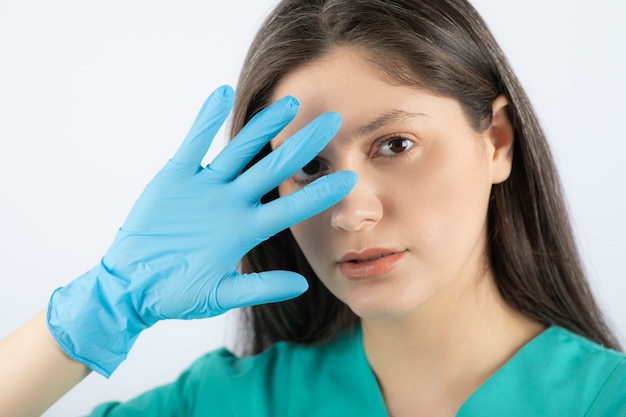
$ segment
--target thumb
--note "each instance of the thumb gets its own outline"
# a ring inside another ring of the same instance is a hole
[[[265,272],[246,274],[234,274],[222,280],[218,285],[216,292],[216,306],[224,311],[234,308],[251,306],[261,304],[284,301],[299,296],[308,289],[308,283],[303,276],[294,272],[284,271],[269,271]]]

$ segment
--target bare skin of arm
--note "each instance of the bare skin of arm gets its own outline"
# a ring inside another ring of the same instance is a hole
[[[0,417],[26,417],[39,416],[66,393],[88,375],[90,371],[86,366],[69,358],[58,346],[48,331],[46,323],[46,312],[42,311],[27,323],[4,339],[0,341]]]

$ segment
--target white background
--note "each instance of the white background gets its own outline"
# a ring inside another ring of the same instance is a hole
[[[46,305],[50,292],[87,270],[101,257],[144,185],[176,149],[205,97],[220,84],[234,84],[250,39],[275,0],[165,2],[152,0],[92,2],[76,0],[0,0],[0,337],[4,337]],[[626,116],[626,3],[620,0],[526,0],[474,0],[474,4],[484,16],[513,64],[537,109],[557,157],[584,260],[598,298],[622,340],[626,345],[626,243],[626,190],[626,136],[622,127]],[[204,352],[232,342],[236,322],[231,315],[210,320],[161,323],[143,334],[129,357],[109,381],[94,373],[46,413],[46,417],[81,415],[103,400],[126,399],[171,379]]]

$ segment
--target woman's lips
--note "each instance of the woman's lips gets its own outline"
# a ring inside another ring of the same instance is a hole
[[[338,263],[338,267],[340,271],[347,279],[354,280],[360,280],[374,278],[381,276],[391,271],[401,259],[404,255],[405,251],[398,251],[382,249],[369,249],[359,253],[351,252],[344,255]]]

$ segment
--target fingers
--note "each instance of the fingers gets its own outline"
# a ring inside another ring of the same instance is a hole
[[[222,86],[215,90],[207,99],[203,105],[190,130],[180,147],[172,158],[172,161],[185,164],[199,165],[209,148],[213,139],[228,116],[232,108],[234,100],[234,94],[232,88],[228,86]]]
[[[318,117],[287,140],[280,146],[235,180],[238,184],[242,193],[253,198],[259,198],[271,190],[313,159],[326,145],[338,131],[341,121],[340,116],[336,113],[325,113]]]
[[[297,273],[285,271],[267,271],[269,272],[255,273],[245,275],[235,274],[222,280],[215,291],[215,303],[214,310],[224,312],[230,309],[274,302],[284,301],[298,296],[308,289],[308,284],[305,278]]]
[[[258,154],[265,144],[274,137],[288,124],[292,121],[298,111],[298,103],[295,98],[288,96],[277,101],[253,117],[239,133],[210,164],[207,168],[212,173],[221,173],[220,179],[229,181],[236,177],[244,168],[254,156]]]
[[[349,193],[356,183],[357,175],[350,171],[340,171],[322,177],[302,189],[260,206],[256,212],[257,220],[253,223],[257,225],[256,236],[262,240],[266,239],[283,230],[323,211],[337,203]]]

